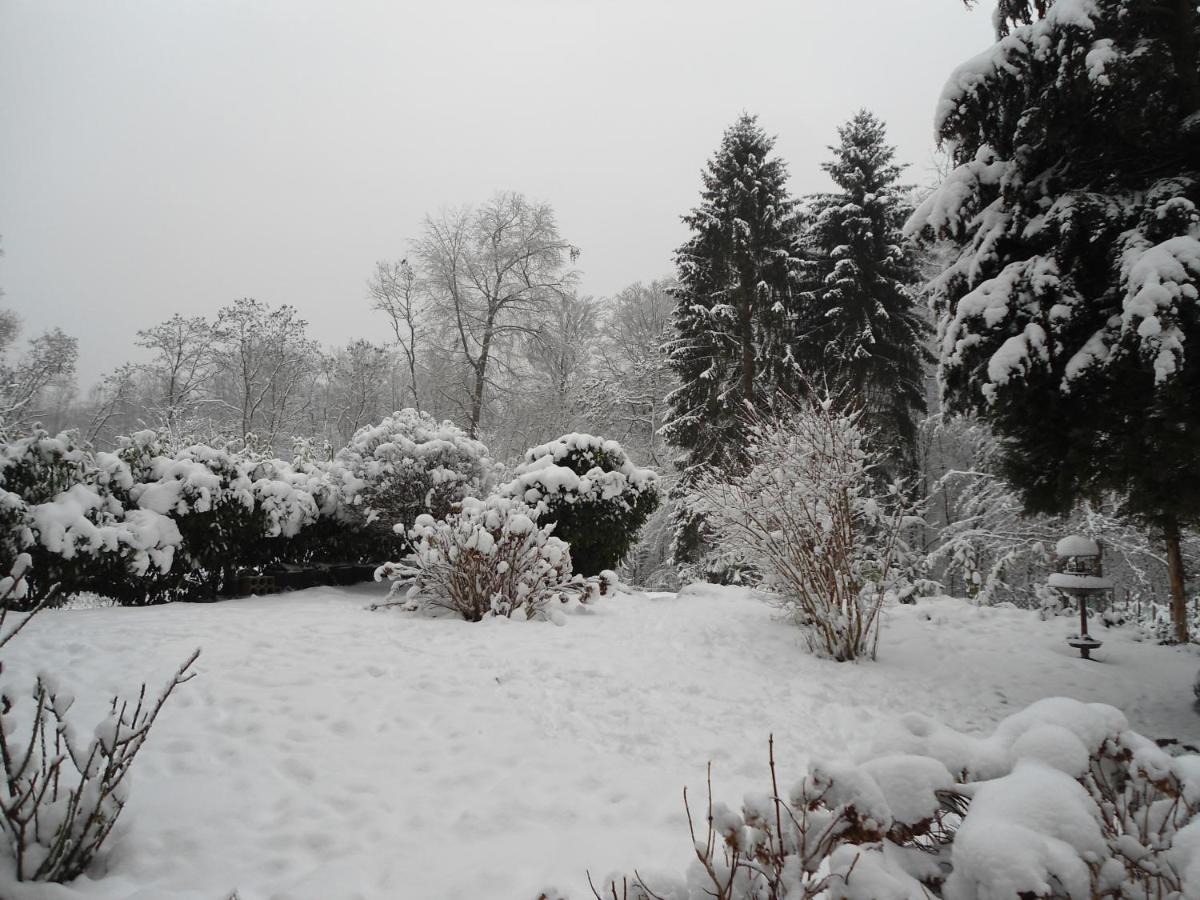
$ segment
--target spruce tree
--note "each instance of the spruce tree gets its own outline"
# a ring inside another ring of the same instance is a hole
[[[679,495],[703,467],[734,464],[742,445],[742,410],[767,406],[779,389],[794,389],[797,371],[790,349],[795,321],[793,287],[796,204],[786,189],[787,166],[771,153],[774,142],[757,123],[756,117],[745,113],[724,134],[721,145],[704,170],[700,205],[683,217],[692,234],[676,253],[677,281],[673,339],[668,360],[681,385],[667,397],[671,416],[663,429],[668,442],[681,449]],[[676,518],[676,562],[695,562],[702,552],[703,527],[684,510]]]
[[[1062,513],[1082,498],[1113,490],[1125,498],[1126,510],[1166,540],[1176,637],[1187,640],[1180,530],[1195,525],[1200,512],[1200,61],[1200,14],[1194,0],[1001,0],[996,46],[955,71],[938,106],[937,133],[953,150],[956,169],[914,215],[911,228],[955,242],[959,256],[934,283],[944,398],[954,408],[980,413],[1005,440],[1005,468],[1031,511]]]
[[[841,144],[830,148],[834,159],[822,165],[839,190],[808,197],[801,272],[807,289],[801,294],[805,320],[797,353],[811,379],[824,379],[823,387],[847,403],[860,408],[882,457],[891,462],[892,475],[911,474],[915,467],[916,415],[925,411],[925,366],[934,360],[926,345],[932,331],[918,310],[913,287],[920,279],[912,246],[902,235],[902,227],[911,211],[899,182],[901,167],[894,163],[895,149],[887,143],[884,123],[864,109],[838,130]]]

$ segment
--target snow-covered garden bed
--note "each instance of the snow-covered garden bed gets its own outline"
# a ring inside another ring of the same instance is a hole
[[[1095,662],[1084,662],[1063,642],[1071,621],[942,598],[887,609],[878,662],[839,664],[808,655],[799,632],[778,622],[779,613],[749,591],[698,585],[679,595],[616,595],[567,617],[566,627],[494,618],[475,623],[364,609],[386,589],[374,585],[204,605],[65,610],[45,612],[5,654],[6,677],[19,684],[36,669],[56,671],[76,689],[78,722],[100,719],[106,696],[165,680],[195,645],[203,646],[197,676],[165,708],[132,776],[130,803],[101,859],[104,877],[63,886],[0,884],[8,900],[87,898],[230,898],[528,898],[553,885],[573,898],[590,897],[585,878],[641,865],[678,873],[691,857],[680,791],[686,783],[701,798],[710,759],[716,796],[733,803],[767,785],[767,736],[773,732],[781,782],[798,781],[810,759],[855,760],[903,740],[902,715],[921,711],[959,730],[989,731],[996,722],[1037,699],[1059,695],[1118,706],[1145,736],[1200,740],[1190,682],[1200,660],[1193,651],[1134,642],[1132,632],[1109,632]]]

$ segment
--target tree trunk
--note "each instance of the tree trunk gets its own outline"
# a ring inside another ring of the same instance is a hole
[[[468,433],[472,439],[478,439],[479,433],[479,425],[481,417],[484,382],[484,376],[481,369],[475,372],[475,381],[472,392],[470,417]]]
[[[1197,48],[1195,43],[1196,9],[1195,0],[1175,0],[1171,13],[1172,23],[1168,30],[1168,37],[1177,76],[1181,80],[1183,111],[1185,117],[1197,111],[1200,106],[1200,73],[1197,69]]]
[[[755,356],[753,336],[752,304],[749,296],[744,296],[739,310],[742,347],[742,379],[743,401],[753,404],[755,372]]]
[[[1189,633],[1187,618],[1187,605],[1185,591],[1185,575],[1181,549],[1180,529],[1177,521],[1172,517],[1165,523],[1164,536],[1166,541],[1170,590],[1170,608],[1175,640],[1179,643],[1188,643]]]
[[[415,366],[415,339],[414,341],[414,349],[412,353],[407,353],[408,361],[411,390],[415,409],[420,413],[421,407],[419,400],[416,369]]]
[[[486,383],[486,369],[490,348],[491,336],[489,332],[484,338],[479,359],[474,368],[474,383],[471,398],[471,409],[469,427],[469,436],[474,439],[478,439],[479,426],[481,418],[484,394]]]

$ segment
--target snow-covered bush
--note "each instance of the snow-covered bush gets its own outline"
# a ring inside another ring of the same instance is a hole
[[[679,574],[679,567],[672,562],[671,551],[673,535],[671,504],[669,500],[661,504],[650,516],[639,534],[638,540],[621,564],[618,570],[623,581],[649,589],[671,591],[678,591],[682,584]],[[670,494],[666,489],[660,491],[661,496],[669,498]]]
[[[590,576],[617,567],[636,542],[639,532],[659,503],[654,471],[633,465],[618,442],[573,432],[527,451],[512,480],[499,491],[540,510],[539,523],[555,523],[555,535],[569,544],[576,571]]]
[[[36,577],[31,577],[34,593],[44,593],[51,584],[58,584],[63,592],[92,588],[101,590],[112,580],[140,577],[169,570],[181,539],[173,521],[155,511],[128,507],[124,500],[134,480],[122,460],[111,454],[96,454],[71,431],[53,436],[39,429],[28,435],[0,445],[0,516],[5,527],[0,543],[0,566],[11,565],[17,553],[28,552],[34,561]]]
[[[1007,718],[987,737],[962,734],[921,715],[908,715],[900,742],[862,763],[813,762],[804,778],[785,795],[779,790],[772,746],[769,783],[763,793],[747,795],[740,813],[712,800],[711,775],[706,809],[687,809],[695,858],[684,879],[629,876],[606,879],[604,896],[626,896],[640,900],[804,900],[821,896],[836,900],[909,900],[931,897],[959,900],[990,898],[1152,898],[1200,896],[1200,755],[1172,757],[1150,740],[1130,730],[1121,711],[1106,705],[1051,697]]]
[[[144,684],[134,702],[113,698],[109,714],[84,741],[68,718],[74,699],[48,674],[37,674],[32,689],[15,690],[8,684],[0,685],[0,763],[5,781],[0,790],[0,823],[19,881],[67,882],[84,874],[110,834],[125,805],[128,789],[126,777],[156,718],[175,688],[194,677],[191,668],[200,653],[198,649],[182,664],[156,699],[147,698]],[[6,629],[11,600],[29,595],[26,577],[31,560],[28,554],[19,554],[10,575],[0,580],[0,649],[9,643],[41,609],[41,605]]]
[[[1172,611],[1167,598],[1134,594],[1123,598],[1110,600],[1110,607],[1102,613],[1102,621],[1109,627],[1127,625],[1131,627],[1133,640],[1163,644],[1176,644]],[[1191,634],[1200,634],[1200,602],[1194,599],[1188,605],[1185,616]]]
[[[938,415],[929,417],[922,425],[922,441],[926,472],[932,477],[926,520],[930,530],[925,563],[930,575],[941,580],[945,592],[968,597],[980,605],[1008,601],[1027,608],[1045,608],[1040,592],[1052,568],[1052,547],[1063,534],[1076,533],[1092,536],[1104,549],[1104,575],[1113,579],[1117,596],[1169,594],[1167,559],[1146,529],[1126,515],[1123,501],[1113,493],[1100,494],[1078,504],[1067,516],[1027,514],[1017,488],[1003,477],[1000,440],[984,424],[970,417]],[[1196,558],[1198,544],[1195,535],[1183,535],[1182,552],[1189,563]]]
[[[237,568],[261,566],[303,554],[297,539],[323,522],[332,523],[329,532],[350,531],[339,517],[339,484],[328,474],[332,467],[274,459],[235,444],[175,446],[167,433],[144,430],[118,440],[115,452],[95,452],[71,431],[53,437],[42,430],[0,445],[0,565],[9,565],[18,553],[28,551],[35,561],[35,593],[44,593],[50,584],[58,584],[64,594],[91,590],[130,605],[174,599],[211,599]]]
[[[129,593],[142,595],[142,601],[119,596],[124,602],[153,602],[168,599],[211,599],[231,578],[236,567],[262,558],[261,542],[270,535],[274,526],[281,534],[290,514],[281,508],[271,486],[256,484],[256,480],[269,480],[273,470],[269,466],[255,478],[261,462],[250,451],[197,444],[172,451],[156,433],[144,430],[122,440],[117,452],[129,465],[135,480],[128,493],[132,504],[172,518],[183,537],[177,565],[161,576],[127,588]],[[315,519],[315,505],[310,497],[302,504],[306,514]]]
[[[528,619],[552,617],[551,603],[575,595],[586,601],[593,590],[580,576],[573,577],[569,545],[551,534],[555,526],[538,522],[538,512],[509,497],[494,494],[485,500],[464,498],[460,510],[439,521],[427,514],[420,516],[408,536],[414,548],[409,562],[384,564],[376,573],[377,580],[387,577],[393,581],[392,597],[399,597],[406,589],[405,606],[430,611],[449,610],[472,622],[491,616],[512,617],[519,613]]]
[[[748,415],[745,458],[754,462],[732,477],[713,471],[699,478],[687,501],[729,549],[749,561],[762,576],[761,588],[775,595],[804,630],[810,650],[843,662],[875,653],[881,607],[888,596],[906,598],[913,590],[911,563],[903,532],[912,525],[911,508],[897,484],[882,493],[874,476],[880,456],[870,448],[858,414],[841,411],[829,400],[798,401],[785,413]]]
[[[347,447],[339,451],[327,471],[340,495],[343,520],[375,536],[382,547],[397,550],[395,536],[412,528],[419,516],[427,514],[437,519],[444,518],[455,504],[467,496],[481,496],[487,491],[492,465],[485,446],[448,421],[439,423],[428,414],[410,408],[394,412],[376,425],[366,426],[355,433]]]

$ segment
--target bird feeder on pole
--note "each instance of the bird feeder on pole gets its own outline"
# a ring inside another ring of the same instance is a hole
[[[1049,576],[1048,585],[1064,594],[1077,602],[1080,616],[1080,631],[1067,637],[1067,643],[1078,650],[1084,659],[1090,659],[1090,652],[1103,644],[1088,633],[1088,601],[1094,597],[1102,597],[1112,590],[1113,582],[1103,576],[1101,547],[1094,540],[1076,535],[1071,535],[1059,540],[1054,551],[1059,563],[1058,569]]]

